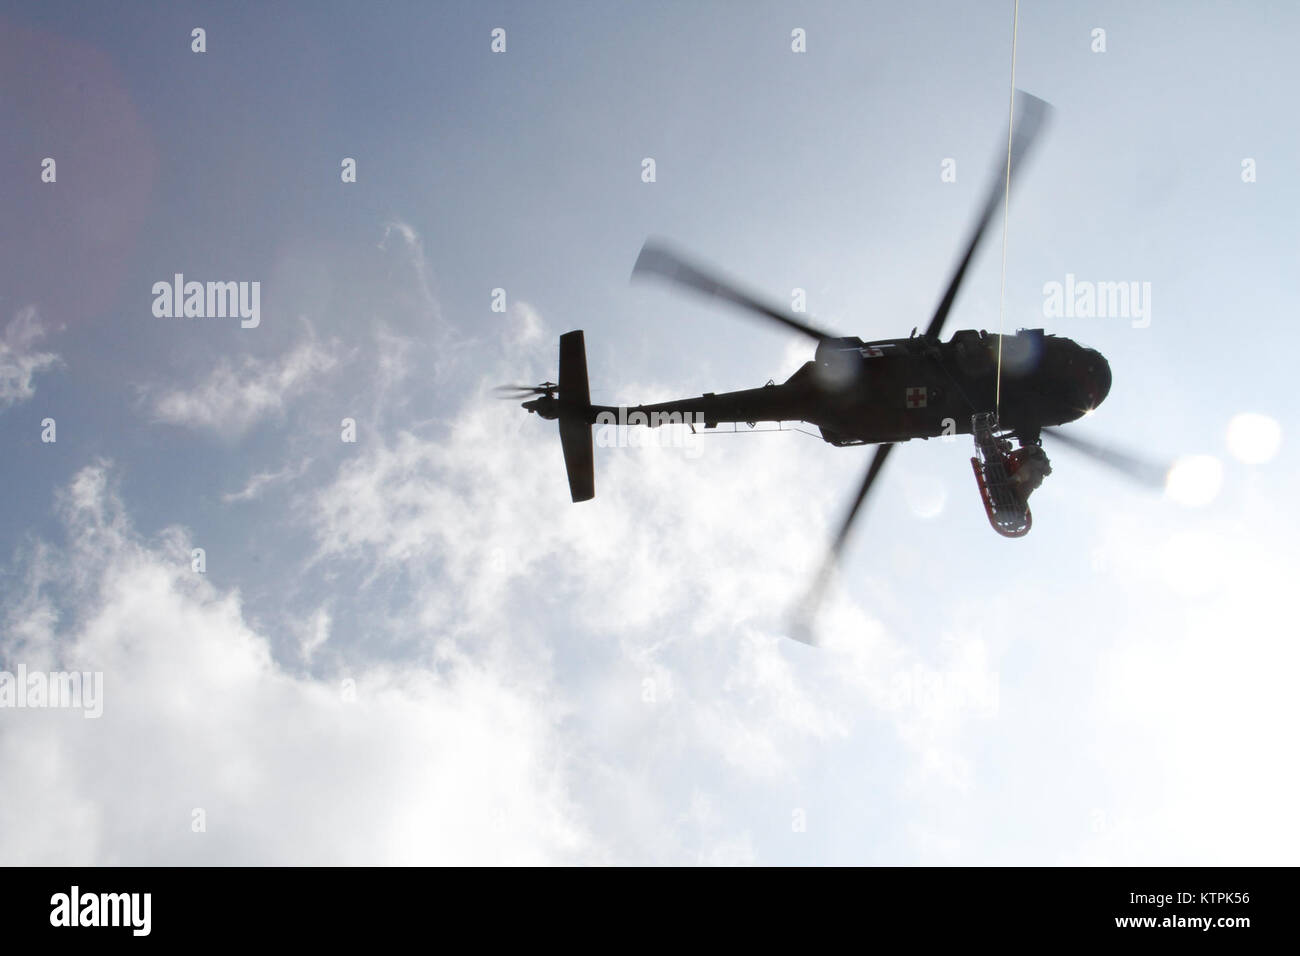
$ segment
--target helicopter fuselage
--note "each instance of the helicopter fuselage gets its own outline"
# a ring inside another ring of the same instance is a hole
[[[1037,329],[1001,336],[973,330],[957,331],[947,343],[920,336],[865,342],[854,337],[821,341],[815,356],[784,383],[647,405],[623,406],[587,405],[588,424],[612,423],[655,426],[673,422],[702,423],[708,429],[721,423],[802,421],[819,427],[825,441],[838,445],[886,443],[972,432],[971,416],[999,408],[1001,427],[1034,442],[1040,428],[1074,421],[1098,406],[1110,390],[1111,374],[1107,360],[1096,351]],[[548,418],[560,416],[561,400],[547,396],[525,405]],[[1001,350],[1001,396],[998,402],[999,346]]]

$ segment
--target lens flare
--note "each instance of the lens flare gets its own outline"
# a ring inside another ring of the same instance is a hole
[[[1193,455],[1180,458],[1174,462],[1167,475],[1165,489],[1167,495],[1184,506],[1196,508],[1205,506],[1212,502],[1218,494],[1222,485],[1223,465],[1217,458],[1207,455]]]

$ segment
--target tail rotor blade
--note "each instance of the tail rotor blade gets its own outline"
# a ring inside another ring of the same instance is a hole
[[[492,390],[498,393],[500,398],[507,399],[512,399],[534,395],[545,395],[555,391],[558,386],[554,383],[546,382],[536,386],[509,384],[494,386]]]

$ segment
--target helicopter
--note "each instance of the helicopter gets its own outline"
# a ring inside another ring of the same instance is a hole
[[[741,308],[751,315],[802,333],[816,342],[815,355],[783,383],[646,405],[612,406],[591,404],[583,330],[570,331],[560,336],[558,381],[534,386],[498,386],[515,399],[536,395],[521,406],[545,419],[557,420],[572,502],[594,498],[593,424],[659,425],[679,422],[714,430],[720,423],[803,422],[817,427],[823,440],[835,446],[876,445],[856,494],[839,525],[804,609],[810,615],[835,567],[864,501],[893,450],[904,441],[971,434],[976,448],[970,462],[987,518],[994,531],[1010,539],[1024,536],[1033,524],[1027,498],[1052,471],[1041,443],[1044,433],[1143,483],[1157,487],[1164,482],[1165,468],[1058,430],[1094,411],[1107,398],[1112,382],[1109,362],[1097,351],[1037,327],[1006,335],[971,329],[957,331],[945,342],[940,337],[969,267],[1012,180],[1044,128],[1052,109],[1045,101],[1016,90],[1006,162],[999,168],[952,276],[922,333],[915,328],[908,337],[867,341],[826,331],[804,316],[766,302],[657,239],[644,243],[633,270],[633,278],[653,277]]]

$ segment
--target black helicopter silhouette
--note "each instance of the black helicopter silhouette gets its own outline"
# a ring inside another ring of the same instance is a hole
[[[522,404],[531,413],[557,420],[573,502],[594,498],[593,424],[659,425],[679,422],[714,429],[719,423],[804,422],[818,427],[824,440],[837,446],[878,445],[855,496],[839,526],[804,610],[811,615],[836,564],[855,520],[886,460],[899,442],[956,434],[972,434],[977,448],[971,462],[987,517],[995,530],[1007,537],[1023,536],[1032,524],[1027,497],[1052,470],[1040,443],[1043,432],[1147,485],[1164,485],[1165,468],[1052,428],[1077,420],[1097,408],[1111,388],[1111,367],[1101,353],[1040,329],[1022,329],[1012,336],[962,329],[944,343],[939,338],[968,269],[1012,179],[1044,127],[1051,108],[1042,100],[1018,90],[1007,159],[999,168],[956,269],[924,331],[906,338],[869,341],[836,335],[787,310],[768,304],[655,240],[643,245],[632,276],[655,276],[734,305],[815,339],[815,356],[784,383],[647,405],[625,406],[593,405],[590,400],[583,331],[572,331],[560,336],[558,381],[535,386],[499,386],[513,397],[539,396]]]

